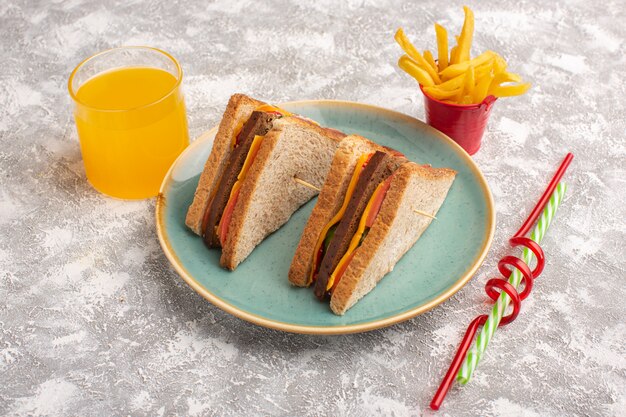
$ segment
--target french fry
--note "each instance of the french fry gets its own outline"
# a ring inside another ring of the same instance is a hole
[[[442,80],[448,80],[457,76],[464,73],[470,65],[476,67],[487,62],[495,53],[491,51],[487,51],[471,60],[467,61],[448,66],[440,75]]]
[[[395,34],[394,38],[399,45],[405,53],[415,61],[419,62],[421,55],[417,49],[414,46],[408,39],[404,33],[403,29],[399,28]]]
[[[448,65],[448,37],[446,29],[442,26],[436,23],[435,24],[435,28],[437,40],[438,62],[438,68],[439,72],[445,69]]]
[[[423,54],[419,52],[406,36],[402,28],[398,29],[394,37],[405,53],[398,61],[399,67],[417,80],[421,85],[425,94],[433,98],[444,102],[464,105],[483,102],[487,96],[505,97],[523,94],[530,88],[530,83],[524,83],[518,74],[507,72],[507,62],[503,57],[492,51],[486,51],[472,59],[471,54],[475,22],[473,10],[463,5],[464,19],[462,28],[458,36],[452,36],[453,46],[449,44],[448,31],[438,23],[434,24],[437,41],[436,57],[428,50],[424,50]]]
[[[521,83],[522,81],[521,77],[517,74],[505,72],[501,72],[496,74],[492,82],[499,85],[505,82],[516,82]]]
[[[422,68],[414,61],[407,55],[403,55],[398,62],[398,66],[403,70],[416,79],[422,86],[427,87],[434,86],[435,83],[427,71]]]
[[[463,7],[465,16],[463,25],[461,33],[458,40],[458,50],[457,52],[458,56],[457,60],[459,64],[460,63],[470,60],[470,51],[473,38],[474,26],[474,15],[472,11],[469,7],[465,6]]]
[[[482,102],[486,98],[488,90],[494,78],[494,74],[487,74],[481,78],[478,82],[474,90],[472,97],[473,102],[477,104]]]
[[[396,33],[394,37],[396,41],[409,57],[420,67],[427,72],[431,79],[438,84],[442,82],[436,70],[432,68],[424,58],[408,39],[401,28],[399,28]]]
[[[455,57],[455,64],[457,64],[462,62],[464,62],[460,60],[460,56],[459,51],[460,53],[459,47],[460,35],[456,35],[454,36],[456,43],[455,48],[456,46]]]
[[[429,50],[425,50],[423,54],[424,58],[428,63],[435,71],[436,72],[438,72],[438,68],[436,63],[432,54]]]
[[[439,87],[441,86],[433,86],[431,87],[425,87],[424,90],[430,97],[440,100],[447,100],[455,97],[459,94],[460,88],[452,90],[444,90]]]
[[[463,89],[463,97],[468,96],[472,97],[471,96],[473,92],[475,83],[475,77],[474,68],[473,66],[469,66],[467,70],[465,75],[465,79]]]
[[[519,83],[521,84],[503,86],[499,85],[496,85],[492,84],[489,88],[489,94],[493,95],[496,97],[507,97],[520,95],[525,93],[530,88],[531,84],[529,83]]]
[[[492,57],[485,63],[480,65],[475,68],[475,77],[477,84],[480,79],[481,79],[488,74],[490,74],[493,70],[494,63],[495,59]]]
[[[453,46],[450,51],[450,56],[449,65],[453,65],[458,63],[456,58],[457,46]]]
[[[437,87],[443,90],[448,91],[455,90],[462,87],[464,82],[465,77],[465,73],[463,73],[463,74],[439,84]]]
[[[507,65],[507,64],[503,57],[496,53],[494,53],[494,73],[497,74],[501,73],[505,71],[506,71]]]
[[[460,40],[460,35],[455,35],[455,39],[457,43],[456,46],[457,47],[456,52],[456,57],[455,57],[457,65],[459,63],[461,63],[467,61],[466,59],[465,61],[461,59],[459,44]]]
[[[458,95],[451,99],[452,101],[453,102],[457,104],[461,104],[461,103],[463,96],[463,90],[462,88],[458,90]]]

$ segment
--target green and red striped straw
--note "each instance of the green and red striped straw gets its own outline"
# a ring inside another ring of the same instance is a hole
[[[457,375],[457,381],[464,385],[468,383],[477,365],[486,349],[512,299],[504,292],[502,292],[492,309],[486,321],[477,337],[475,344],[467,353],[467,355]],[[539,244],[542,240],[562,200],[567,187],[565,183],[561,182],[553,193],[540,218],[538,223],[530,236],[532,240]],[[508,282],[517,289],[521,283],[522,275],[518,269],[514,269]],[[524,248],[522,259],[528,266],[534,258],[533,252],[527,248]]]
[[[573,154],[568,153],[535,207],[520,229],[510,241],[513,246],[525,246],[521,259],[511,256],[503,257],[498,264],[499,271],[505,276],[505,280],[495,278],[488,281],[486,287],[487,294],[494,299],[495,303],[489,315],[482,315],[474,319],[468,328],[456,354],[430,405],[433,410],[439,409],[448,391],[455,379],[463,385],[469,382],[476,367],[498,327],[512,322],[519,312],[522,300],[526,298],[532,289],[533,281],[543,270],[544,260],[543,252],[539,246],[563,199],[567,186],[560,181],[573,158]],[[481,324],[483,326],[472,349],[468,349]],[[537,219],[537,224],[529,239],[525,236]],[[537,265],[532,272],[528,266],[536,257]],[[526,288],[519,294],[517,290],[523,281]],[[505,316],[507,309],[513,302],[513,312]]]

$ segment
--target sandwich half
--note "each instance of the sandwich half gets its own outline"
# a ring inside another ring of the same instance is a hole
[[[227,269],[235,269],[263,239],[283,225],[299,207],[317,194],[316,190],[300,185],[294,177],[320,188],[328,171],[337,147],[345,135],[338,131],[320,127],[317,123],[241,94],[237,94],[231,97],[217,132],[211,153],[200,177],[193,201],[187,212],[186,223],[191,230],[202,237],[207,246],[222,249],[220,264]]]
[[[349,136],[341,144],[336,153],[318,200],[306,225],[289,271],[289,281],[296,286],[313,286],[315,294],[321,300],[329,298],[332,311],[341,316],[359,300],[373,289],[415,243],[433,219],[422,213],[434,216],[444,201],[456,175],[452,169],[421,166],[409,161],[398,153],[358,136]]]

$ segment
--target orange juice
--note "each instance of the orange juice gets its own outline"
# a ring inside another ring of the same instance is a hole
[[[155,196],[168,169],[175,159],[189,143],[185,108],[179,80],[169,72],[158,68],[136,66],[112,69],[98,74],[86,80],[77,90],[75,96],[76,105],[75,116],[87,178],[96,189],[106,194],[121,198],[135,199]]]

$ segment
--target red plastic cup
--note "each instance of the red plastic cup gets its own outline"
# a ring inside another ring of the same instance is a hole
[[[497,98],[493,96],[488,96],[479,104],[460,105],[441,101],[428,96],[420,85],[424,98],[426,120],[429,125],[449,136],[471,155],[475,154],[480,149],[482,137],[490,115],[491,109]]]

